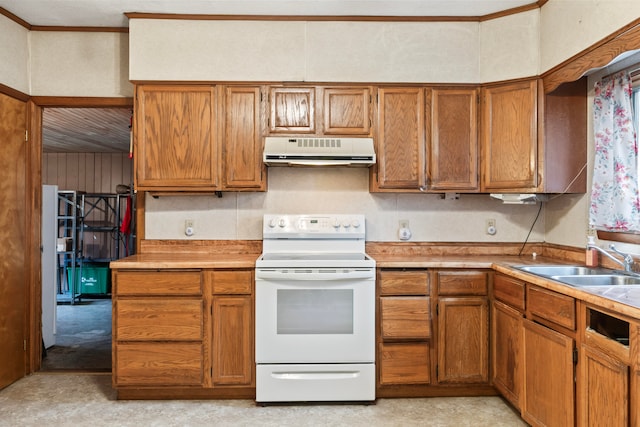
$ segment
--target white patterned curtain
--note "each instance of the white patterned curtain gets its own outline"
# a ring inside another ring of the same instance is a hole
[[[628,72],[620,72],[595,84],[594,115],[595,156],[589,220],[591,226],[600,230],[624,232],[640,232],[640,199],[638,193],[638,153],[631,98],[632,93],[631,78]]]

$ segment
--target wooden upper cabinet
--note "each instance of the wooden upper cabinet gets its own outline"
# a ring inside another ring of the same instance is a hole
[[[261,126],[261,88],[257,86],[226,86],[224,94],[224,134],[223,141],[224,187],[230,189],[241,189],[266,190],[266,171],[262,159]]]
[[[537,130],[538,118],[538,80],[533,80],[486,87],[482,90],[483,103],[482,110],[482,192],[506,191],[536,191],[539,183],[538,176],[538,134]]]
[[[427,169],[429,190],[454,191],[475,191],[479,190],[478,179],[478,153],[477,118],[478,90],[474,89],[427,89],[427,115],[426,126],[428,165]]]
[[[217,149],[215,137],[215,86],[141,85],[136,87],[136,121],[135,125],[136,139],[136,180],[137,188],[143,190],[214,190],[219,189],[217,165]]]
[[[425,129],[424,124],[425,110],[424,91],[423,87],[380,87],[378,91],[378,115],[377,154],[378,158],[377,167],[373,174],[378,176],[372,183],[372,191],[387,190],[414,190],[425,189]]]
[[[315,87],[269,87],[269,94],[270,111],[269,124],[269,133],[285,133],[312,134],[316,132],[315,121]]]
[[[370,135],[371,129],[371,91],[369,87],[359,88],[323,88],[323,122],[322,133],[328,135],[351,135],[366,136]]]

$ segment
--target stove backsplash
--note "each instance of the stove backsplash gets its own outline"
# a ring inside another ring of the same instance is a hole
[[[369,171],[365,169],[335,168],[271,168],[269,172],[268,193],[223,193],[222,199],[213,195],[195,196],[161,196],[156,198],[146,197],[145,238],[152,239],[253,240],[262,238],[262,218],[265,213],[364,213],[367,221],[367,241],[398,241],[399,220],[408,220],[412,235],[410,241],[485,242],[519,242],[524,240],[538,211],[539,205],[505,205],[483,194],[471,195],[462,194],[459,200],[442,199],[438,194],[391,194],[369,193],[368,188]],[[534,242],[544,241],[545,215],[541,214],[528,240]],[[486,219],[495,219],[497,232],[494,236],[486,233]],[[185,236],[185,220],[193,220],[193,236]]]

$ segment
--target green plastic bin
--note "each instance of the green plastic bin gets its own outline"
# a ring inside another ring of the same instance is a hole
[[[76,267],[76,293],[85,294],[107,294],[109,290],[109,280],[110,276],[109,271],[109,267],[105,265],[90,265],[84,264],[80,270],[80,267]],[[67,267],[67,275],[69,288],[71,291],[71,267]]]

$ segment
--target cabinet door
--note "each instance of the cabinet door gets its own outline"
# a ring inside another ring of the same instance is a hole
[[[493,383],[503,396],[519,409],[522,390],[523,372],[522,333],[523,315],[516,310],[495,300],[492,305],[492,322],[491,344]]]
[[[583,345],[582,347],[580,363],[581,369],[580,383],[581,393],[581,405],[580,424],[591,426],[629,426],[629,367],[624,363],[600,352]]]
[[[522,402],[522,416],[525,421],[535,426],[574,426],[574,369],[573,358],[574,340],[569,337],[526,319],[523,321],[524,331],[524,356],[525,360],[524,391]]]
[[[323,91],[323,134],[330,135],[369,135],[371,128],[371,109],[370,109],[371,97],[370,88],[325,88]]]
[[[489,356],[488,352],[489,342],[489,335],[488,302],[486,297],[470,297],[450,298],[439,298],[438,305],[438,339],[437,344],[438,352],[438,383],[487,383],[489,379]]]
[[[182,190],[187,189],[218,189],[217,152],[214,129],[215,117],[214,86],[148,86],[144,85],[136,87],[136,166],[137,188],[144,190],[164,189]]]
[[[224,187],[230,189],[266,189],[266,183],[265,179],[266,171],[262,161],[262,150],[260,116],[261,96],[260,87],[241,87],[227,86],[225,90],[225,104],[224,147],[223,151],[224,165]]]
[[[215,296],[212,303],[212,323],[213,327],[212,352],[212,381],[214,387],[219,386],[239,385],[252,386],[254,382],[254,372],[253,317],[253,305],[251,296]]]
[[[536,189],[538,185],[537,152],[537,81],[533,80],[490,87],[483,89],[482,134],[482,164],[483,174],[482,190],[486,192],[505,191],[531,191]]]
[[[429,189],[438,190],[458,190],[471,191],[479,189],[478,180],[478,164],[477,113],[478,89],[431,89],[431,96],[427,96],[427,113],[428,165],[427,169]]]
[[[378,92],[378,124],[377,153],[378,159],[376,184],[379,189],[400,189],[419,190],[425,188],[425,153],[424,120],[424,89],[417,87],[411,88],[391,87],[389,88],[380,88]]]
[[[274,133],[303,133],[310,134],[315,133],[315,87],[300,88],[282,87],[271,87],[269,95],[270,107],[269,132]]]

